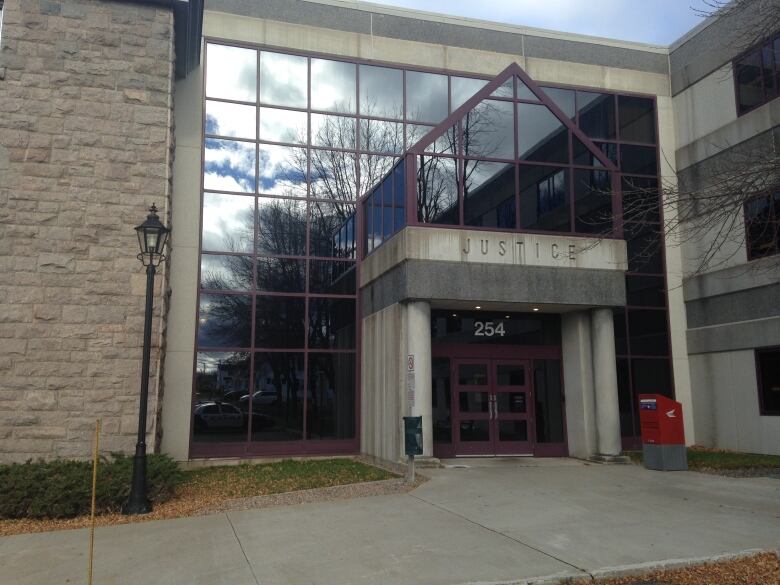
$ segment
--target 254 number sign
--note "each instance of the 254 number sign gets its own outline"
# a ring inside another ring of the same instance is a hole
[[[501,337],[505,336],[504,322],[495,323],[492,321],[475,321],[474,326],[474,336],[485,337],[501,336]]]

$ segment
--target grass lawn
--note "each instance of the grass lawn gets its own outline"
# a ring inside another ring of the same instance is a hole
[[[720,472],[754,470],[780,470],[780,456],[748,453],[743,453],[697,447],[689,447],[687,451],[689,469],[697,471]],[[626,454],[636,463],[643,463],[642,451],[633,451]]]
[[[183,481],[175,490],[174,498],[156,505],[149,515],[129,517],[118,514],[105,514],[97,517],[96,524],[100,526],[146,520],[154,520],[195,515],[208,511],[229,500],[304,490],[384,480],[399,477],[389,471],[347,458],[313,460],[285,460],[263,464],[247,464],[207,467],[185,471]],[[0,536],[21,533],[46,531],[88,527],[90,522],[89,515],[66,519],[0,519]]]

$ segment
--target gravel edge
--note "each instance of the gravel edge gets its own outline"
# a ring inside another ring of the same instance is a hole
[[[589,571],[560,573],[521,580],[473,583],[461,585],[568,585],[591,581],[597,584],[597,580],[614,579],[625,577],[636,577],[640,578],[650,573],[661,571],[667,571],[710,563],[724,562],[742,559],[765,553],[769,553],[780,556],[780,548],[776,549],[748,549],[731,553],[724,553],[710,556],[675,559],[609,567]]]

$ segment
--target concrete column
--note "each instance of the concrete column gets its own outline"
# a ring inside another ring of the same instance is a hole
[[[569,454],[574,457],[589,458],[597,452],[597,440],[594,397],[590,317],[588,311],[577,311],[562,314],[562,347],[565,388],[565,407]]]
[[[423,438],[424,450],[423,457],[433,457],[432,400],[431,316],[430,303],[423,301],[409,301],[407,305],[407,355],[414,355],[414,372],[406,375],[413,379],[414,393],[414,401],[411,405],[408,399],[406,411],[398,416],[422,416],[423,424]],[[404,358],[404,368],[408,373],[408,364]]]
[[[598,440],[598,454],[605,456],[618,456],[622,451],[620,429],[617,375],[616,369],[615,346],[612,309],[606,308],[599,308],[591,310],[591,337],[595,398],[596,424]]]

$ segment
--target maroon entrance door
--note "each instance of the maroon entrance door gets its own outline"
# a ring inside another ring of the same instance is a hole
[[[453,363],[454,403],[452,408],[455,434],[454,439],[456,455],[533,455],[533,418],[531,394],[531,361],[504,359],[455,359]]]

